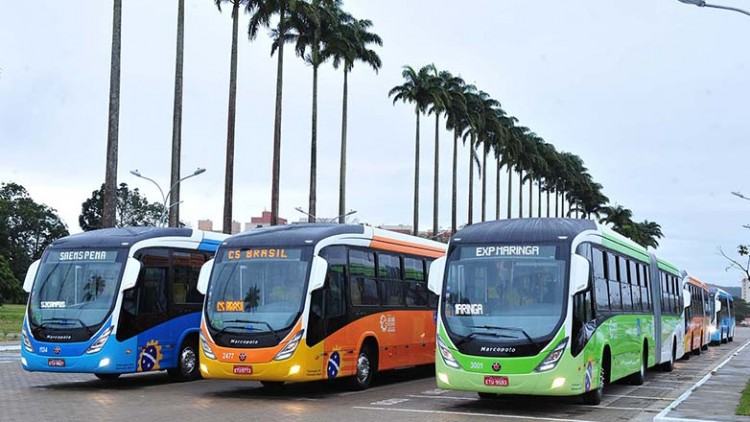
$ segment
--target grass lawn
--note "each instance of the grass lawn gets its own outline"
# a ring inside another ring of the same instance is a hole
[[[7,334],[20,334],[22,322],[24,315],[25,305],[15,305],[5,304],[0,307],[0,341],[4,341]]]
[[[740,402],[736,410],[736,415],[741,415],[750,416],[750,383],[749,381],[744,390],[740,399]]]

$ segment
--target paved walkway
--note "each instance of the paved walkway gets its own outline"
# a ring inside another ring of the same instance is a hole
[[[672,422],[687,421],[750,421],[750,417],[736,416],[735,410],[739,402],[741,394],[750,378],[750,341],[747,341],[718,363],[714,369],[672,404],[671,408],[655,418],[656,421]],[[729,344],[737,347],[736,343]]]

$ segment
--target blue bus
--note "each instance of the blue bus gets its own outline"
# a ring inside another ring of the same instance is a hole
[[[69,236],[53,242],[44,252],[41,258],[30,266],[24,282],[24,290],[30,294],[22,328],[21,364],[26,371],[92,373],[102,380],[116,380],[121,374],[165,370],[176,380],[191,380],[200,377],[197,347],[203,297],[196,288],[201,266],[212,257],[226,235],[184,228],[131,227],[98,230]]]
[[[716,345],[733,341],[735,329],[735,320],[733,296],[727,292],[719,288],[711,288],[710,293],[711,300],[710,302],[713,307],[711,313],[711,324],[709,328],[711,336],[711,343]]]

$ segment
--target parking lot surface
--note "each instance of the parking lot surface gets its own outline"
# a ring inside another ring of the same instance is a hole
[[[359,392],[348,391],[340,384],[326,382],[292,385],[278,392],[267,391],[255,382],[231,382],[204,380],[188,383],[174,383],[163,373],[125,376],[114,382],[103,382],[88,374],[27,373],[21,369],[17,350],[0,350],[0,421],[43,420],[169,421],[173,420],[222,422],[235,420],[268,421],[281,418],[285,421],[351,421],[362,422],[390,420],[407,421],[500,421],[640,421],[650,420],[750,338],[750,329],[738,329],[734,343],[711,348],[700,356],[678,362],[674,372],[649,371],[646,383],[640,387],[616,383],[606,388],[604,402],[598,406],[584,406],[574,398],[506,397],[482,401],[474,393],[436,390],[432,368],[417,368],[381,374],[377,383],[370,390]]]

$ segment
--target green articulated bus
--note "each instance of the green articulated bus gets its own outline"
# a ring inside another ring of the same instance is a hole
[[[446,256],[432,262],[428,287],[440,296],[436,358],[437,383],[440,388],[478,392],[482,399],[507,394],[562,396],[581,396],[585,404],[597,404],[602,400],[604,384],[625,378],[634,384],[643,384],[646,369],[657,366],[670,372],[675,360],[684,355],[684,309],[691,301],[682,291],[683,273],[630,240],[590,220],[556,219],[495,220],[466,227],[452,236]]]

